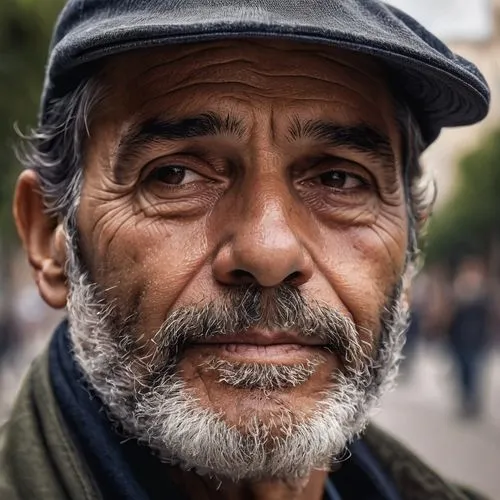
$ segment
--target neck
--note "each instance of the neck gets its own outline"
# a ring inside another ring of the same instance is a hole
[[[317,470],[312,472],[308,477],[294,480],[268,479],[251,481],[247,480],[236,483],[225,479],[221,480],[207,476],[201,476],[192,471],[184,471],[176,467],[173,471],[172,478],[183,491],[188,499],[207,500],[291,500],[321,500],[323,496],[327,472]]]

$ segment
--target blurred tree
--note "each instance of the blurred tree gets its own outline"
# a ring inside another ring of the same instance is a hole
[[[500,241],[500,127],[483,139],[478,148],[466,155],[459,164],[458,177],[455,193],[449,201],[432,219],[429,228],[427,246],[427,259],[429,263],[439,262],[454,265],[464,256],[473,254],[491,258]]]
[[[2,297],[7,301],[11,296],[10,284],[12,257],[19,245],[15,232],[11,214],[12,197],[15,181],[20,169],[13,147],[17,140],[13,125],[17,122],[22,130],[35,124],[48,48],[51,32],[56,16],[64,4],[64,0],[0,0],[0,155],[1,161],[0,178],[0,307]]]

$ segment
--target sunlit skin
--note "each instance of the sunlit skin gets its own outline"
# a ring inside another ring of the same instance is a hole
[[[78,220],[82,256],[93,278],[120,305],[123,316],[138,310],[137,336],[146,353],[154,347],[150,340],[168,314],[180,306],[204,304],[218,298],[229,287],[251,283],[270,289],[286,282],[298,286],[306,298],[327,304],[354,319],[369,351],[376,343],[381,312],[403,269],[407,244],[407,220],[401,170],[400,139],[393,101],[382,67],[371,58],[320,46],[253,40],[218,42],[141,51],[112,58],[107,65],[102,79],[109,90],[91,119],[84,163],[84,181]],[[287,347],[256,347],[280,332],[258,332],[244,345],[198,345],[185,351],[178,370],[201,405],[221,413],[229,424],[243,427],[248,414],[270,422],[274,413],[284,408],[297,415],[309,415],[329,384],[330,373],[340,364],[335,355],[315,346],[292,341],[298,332],[285,332]],[[64,245],[61,228],[36,211],[40,204],[35,173],[24,172],[17,188],[16,215],[42,295],[53,307],[64,307],[67,293],[63,279]],[[203,361],[214,355],[232,360],[282,364],[306,360],[321,352],[325,360],[305,384],[266,395],[257,390],[232,388],[218,381],[216,372],[202,368]],[[321,499],[326,472],[316,471],[308,479],[292,484],[274,481],[218,487],[218,482],[181,472],[193,498]],[[162,126],[206,115],[232,125],[219,133],[185,138],[151,138]],[[387,141],[386,147],[362,148],[327,139],[326,130],[374,130]],[[322,134],[312,134],[313,122],[327,124]]]

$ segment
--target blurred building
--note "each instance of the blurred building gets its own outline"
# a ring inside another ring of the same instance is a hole
[[[491,128],[500,124],[500,0],[388,0],[388,2],[410,13],[431,31],[443,38],[454,51],[474,62],[484,74],[491,88],[492,98],[492,105],[490,113],[484,121],[474,126],[464,127],[444,130],[439,139],[424,155],[423,160],[426,167],[437,180],[439,192],[438,206],[446,200],[453,190],[457,163],[462,155],[475,147],[486,132]]]

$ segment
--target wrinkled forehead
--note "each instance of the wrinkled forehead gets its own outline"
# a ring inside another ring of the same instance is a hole
[[[371,56],[326,45],[285,40],[247,39],[226,39],[224,40],[163,46],[155,48],[133,50],[111,57],[109,67],[119,71],[125,66],[131,64],[138,70],[165,64],[182,73],[191,73],[201,67],[208,69],[212,63],[223,63],[238,62],[261,67],[271,72],[303,70],[312,74],[325,75],[333,69],[332,65],[338,64],[356,75],[375,79],[384,76],[383,64],[379,60]]]
[[[110,144],[118,144],[126,134],[150,120],[158,119],[179,120],[208,113],[228,122],[239,122],[246,131],[247,139],[259,137],[266,141],[286,141],[285,137],[295,123],[306,124],[321,121],[339,126],[367,127],[386,139],[391,145],[393,156],[399,157],[401,146],[400,128],[397,122],[394,97],[388,84],[384,66],[376,58],[322,45],[285,41],[245,39],[180,45],[134,51],[110,58],[102,74],[107,91],[96,117],[102,128],[92,139],[107,137]]]
[[[383,66],[376,58],[323,45],[271,40],[243,39],[181,45],[133,51],[111,58],[105,68],[105,81],[112,90],[112,99],[121,105],[143,108],[152,99],[170,96],[177,106],[183,102],[177,98],[195,94],[199,96],[205,92],[209,99],[215,93],[249,94],[253,93],[263,99],[292,99],[342,100],[353,105],[362,100],[373,106],[386,107],[391,100],[391,94]]]

